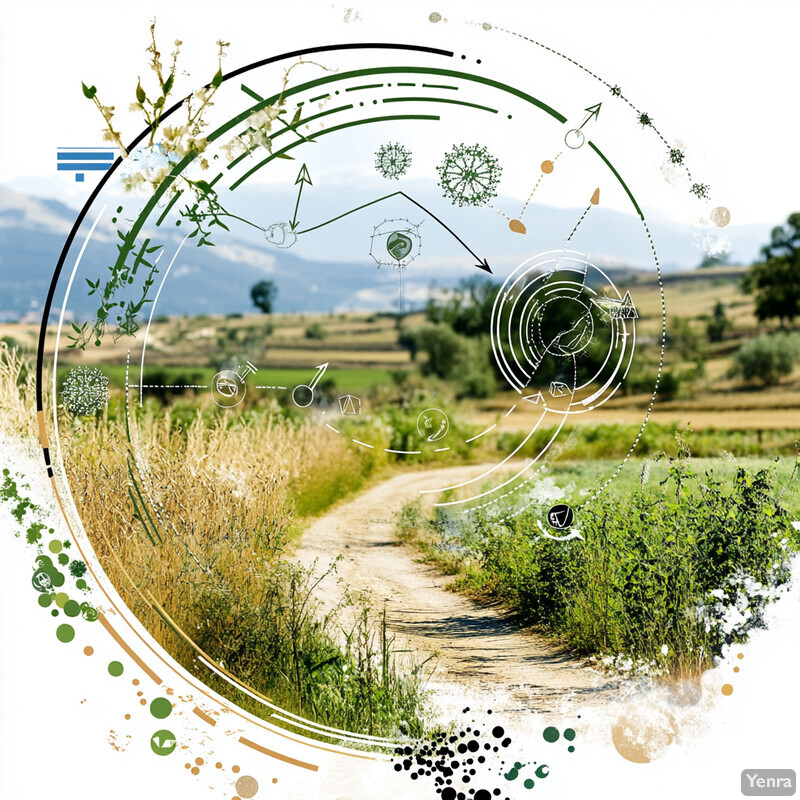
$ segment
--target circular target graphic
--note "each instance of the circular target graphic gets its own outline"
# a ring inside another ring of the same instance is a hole
[[[639,168],[625,137],[603,131],[596,114],[586,121],[586,74],[549,83],[501,64],[469,66],[456,50],[404,44],[320,48],[303,53],[323,64],[299,63],[297,54],[272,57],[241,69],[219,85],[202,152],[189,151],[141,194],[129,190],[130,177],[111,170],[76,222],[53,279],[51,302],[63,310],[56,346],[40,363],[57,373],[87,357],[108,375],[120,422],[104,465],[83,461],[67,413],[53,418],[54,460],[63,464],[60,483],[108,573],[119,577],[98,519],[86,511],[81,485],[115,474],[128,542],[139,536],[154,563],[221,626],[233,592],[212,592],[237,569],[268,586],[269,569],[253,555],[269,539],[345,500],[377,468],[414,471],[417,479],[405,500],[433,505],[445,516],[502,520],[529,511],[542,532],[581,527],[581,506],[543,502],[533,491],[540,469],[579,425],[618,399],[643,353],[658,368],[637,401],[642,432],[655,396],[664,342],[664,308],[658,261],[639,198]],[[278,682],[251,687],[249,652],[238,661],[218,648],[212,625],[186,631],[145,579],[117,589],[142,620],[165,627],[172,649],[190,652],[216,684],[280,712]],[[605,202],[623,217],[638,269],[621,269],[594,256],[607,243],[604,219],[592,209]],[[348,741],[346,732],[323,715],[305,720],[303,703],[275,724],[307,728],[325,740]],[[55,382],[53,407],[89,408],[89,398],[67,398]],[[140,165],[153,155],[142,136],[129,149]],[[186,588],[182,570],[196,567],[203,578]],[[181,557],[159,563],[167,543],[177,544]],[[336,672],[338,661],[318,658],[320,672]],[[204,537],[210,520],[224,520],[224,530]],[[379,746],[374,730],[358,732],[370,746]],[[157,745],[164,753],[175,743],[165,735]]]
[[[635,345],[635,323],[638,313],[628,291],[623,296],[604,271],[579,254],[563,250],[538,256],[524,263],[507,278],[495,301],[492,316],[492,345],[495,358],[508,385],[520,393],[541,382],[539,375],[548,360],[554,362],[546,372],[549,397],[556,398],[569,394],[572,399],[567,413],[578,413],[592,410],[614,395],[621,385],[632,363]]]

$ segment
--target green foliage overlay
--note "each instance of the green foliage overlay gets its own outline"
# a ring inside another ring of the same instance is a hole
[[[558,542],[541,537],[536,521],[542,518],[542,507],[498,523],[483,517],[454,535],[452,521],[424,521],[417,507],[407,506],[400,520],[400,534],[427,548],[429,556],[450,571],[459,573],[456,588],[478,597],[501,599],[523,622],[553,635],[580,654],[622,656],[654,665],[658,673],[696,674],[708,667],[726,644],[745,639],[749,630],[761,622],[764,605],[789,578],[789,558],[800,542],[775,491],[774,467],[751,474],[739,467],[729,482],[717,479],[712,472],[696,476],[685,453],[669,460],[664,491],[642,490],[620,496],[604,495],[578,515],[582,539]]]

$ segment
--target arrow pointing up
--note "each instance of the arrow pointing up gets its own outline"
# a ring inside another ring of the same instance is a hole
[[[305,182],[313,185],[305,162],[302,166],[300,171],[295,182],[295,185],[302,182]]]
[[[293,231],[298,227],[299,223],[297,219],[297,214],[304,184],[313,185],[306,165],[303,163],[294,185],[300,185],[298,193],[296,204],[293,217],[289,224],[292,231]]]
[[[587,117],[581,125],[579,129],[583,128],[590,120],[595,119],[599,116],[600,109],[603,103],[601,102],[584,109],[588,114]]]

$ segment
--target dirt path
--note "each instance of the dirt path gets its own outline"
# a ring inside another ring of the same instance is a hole
[[[610,700],[619,684],[582,665],[535,634],[522,630],[500,608],[480,605],[447,589],[452,578],[441,574],[435,567],[418,562],[419,554],[407,545],[396,543],[394,514],[422,488],[430,487],[430,471],[399,474],[369,489],[315,521],[303,535],[296,552],[297,560],[309,567],[317,560],[319,572],[341,553],[336,575],[327,577],[318,588],[318,597],[326,607],[331,607],[343,596],[344,584],[369,593],[373,604],[379,610],[386,601],[388,625],[396,637],[396,648],[408,647],[415,651],[418,662],[434,651],[436,669],[429,685],[436,690],[436,703],[446,712],[460,711],[466,699],[508,714],[534,709],[541,711],[567,711],[572,702],[584,706]],[[483,469],[473,465],[435,470],[445,480],[469,478]]]

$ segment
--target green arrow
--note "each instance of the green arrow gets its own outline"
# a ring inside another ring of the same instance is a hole
[[[583,109],[589,113],[587,117],[581,125],[579,130],[583,128],[592,118],[596,119],[599,115],[600,110],[602,103],[598,103],[594,105]]]
[[[293,217],[289,224],[293,232],[299,224],[297,220],[297,214],[304,184],[307,183],[313,185],[306,165],[304,163],[301,168],[294,185],[300,185]]]

